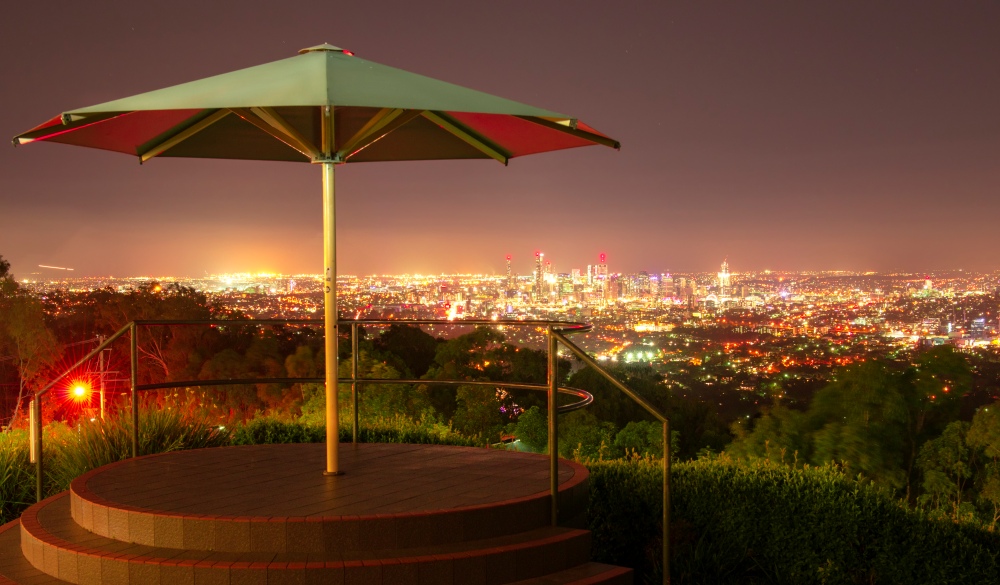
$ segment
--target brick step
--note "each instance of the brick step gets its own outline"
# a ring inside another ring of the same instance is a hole
[[[541,456],[452,447],[420,446],[427,460],[438,462],[445,470],[449,459],[469,477],[442,491],[441,473],[421,476],[419,471],[400,470],[399,478],[380,479],[387,467],[398,468],[403,457],[376,443],[342,452],[346,464],[363,457],[369,468],[350,469],[344,477],[325,478],[314,469],[322,468],[324,452],[310,445],[279,445],[224,448],[157,455],[120,462],[94,470],[74,480],[71,486],[71,514],[78,524],[95,534],[120,541],[150,546],[234,552],[287,552],[333,553],[347,549],[372,550],[444,544],[514,534],[550,525],[549,493],[543,489],[547,481],[547,459]],[[560,523],[569,524],[586,513],[589,472],[576,463],[561,461]],[[529,466],[527,474],[535,482],[517,490],[509,488],[514,480],[503,481],[505,467],[514,464]],[[233,481],[231,468],[241,466],[258,468],[257,477],[274,478],[244,487],[248,482]],[[279,474],[283,467],[293,467],[286,478]],[[229,514],[207,513],[218,510]]]
[[[20,541],[20,522],[15,520],[0,527],[0,585],[69,585],[67,581],[60,580],[37,569],[21,554]]]
[[[615,585],[633,585],[633,573],[632,569],[598,563],[589,562],[558,572],[515,582],[509,585],[596,585],[600,584]]]
[[[507,583],[559,572],[589,561],[590,533],[583,530],[553,527],[540,528],[516,534],[431,546],[361,550],[344,549],[319,553],[298,551],[227,552],[159,547],[124,542],[93,534],[75,523],[70,514],[70,496],[65,492],[30,507],[21,517],[21,552],[35,568],[67,582],[80,584],[215,583],[309,583],[366,582],[402,584],[419,583]]]

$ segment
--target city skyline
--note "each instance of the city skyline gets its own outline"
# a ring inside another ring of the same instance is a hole
[[[346,273],[504,272],[504,255],[513,254],[517,273],[527,273],[535,249],[571,268],[582,268],[603,251],[620,272],[714,270],[724,256],[743,270],[989,270],[1000,268],[990,240],[1000,203],[997,199],[1000,81],[995,65],[1000,45],[992,25],[1000,19],[1000,6],[908,4],[906,10],[854,2],[826,8],[796,4],[619,7],[591,2],[482,8],[456,3],[381,6],[345,5],[324,13],[322,3],[260,8],[233,21],[233,7],[178,1],[168,8],[117,3],[100,8],[65,5],[54,23],[48,7],[20,4],[7,10],[0,63],[6,73],[0,124],[11,137],[62,111],[294,55],[299,48],[326,41],[351,49],[361,57],[574,115],[623,142],[622,152],[585,149],[514,160],[508,169],[487,161],[353,165],[338,174],[339,268]],[[0,151],[0,251],[19,274],[40,264],[73,267],[76,275],[195,274],[243,271],[314,273],[321,270],[319,172],[305,165],[175,160],[143,164],[102,152],[42,145]],[[203,17],[196,27],[186,18],[196,7]]]

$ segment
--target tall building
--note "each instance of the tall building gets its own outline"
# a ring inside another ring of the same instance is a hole
[[[509,254],[506,257],[506,284],[507,290],[512,290],[515,288],[513,279],[511,262],[512,258]]]
[[[646,271],[640,271],[635,278],[635,287],[634,296],[648,296],[651,292],[651,279],[649,273]]]
[[[719,298],[726,298],[730,297],[731,287],[729,267],[727,259],[724,259],[719,273],[718,274]]]
[[[608,268],[606,262],[606,255],[602,252],[599,257],[599,263],[596,267],[596,275],[597,279],[602,280],[606,280],[608,276]]]
[[[540,252],[536,252],[535,257],[534,286],[533,291],[536,302],[541,300],[543,297],[543,281],[544,275],[543,270],[544,254]]]

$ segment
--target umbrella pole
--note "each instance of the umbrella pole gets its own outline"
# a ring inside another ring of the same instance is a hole
[[[322,161],[323,179],[324,284],[325,365],[326,431],[326,466],[325,475],[338,475],[342,473],[339,469],[339,425],[338,402],[338,316],[336,292],[336,258],[334,164],[332,160]]]

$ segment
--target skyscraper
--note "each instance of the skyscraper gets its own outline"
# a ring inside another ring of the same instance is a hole
[[[513,279],[511,262],[512,258],[509,254],[506,257],[506,284],[507,290],[514,290],[514,283]]]
[[[596,268],[596,275],[599,280],[606,280],[608,275],[608,268],[606,262],[606,255],[602,252],[599,257],[599,263]]]
[[[534,285],[534,289],[533,291],[536,303],[543,298],[543,270],[544,254],[540,252],[536,252],[535,257]]]
[[[731,287],[729,267],[727,259],[724,259],[719,273],[718,274],[719,298],[726,298],[730,297]]]

